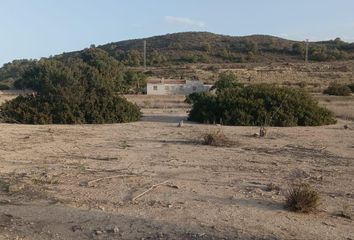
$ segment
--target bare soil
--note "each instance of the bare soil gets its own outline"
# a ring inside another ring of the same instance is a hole
[[[253,127],[231,127],[195,124],[185,121],[183,127],[177,127],[178,122],[186,119],[186,108],[149,109],[145,108],[143,120],[135,123],[103,125],[44,125],[40,126],[0,124],[0,239],[195,239],[354,239],[354,122],[341,120],[335,125],[319,127],[270,128],[265,138],[253,137],[260,129]],[[306,214],[294,213],[284,209],[285,192],[292,184],[301,181],[308,182],[320,192],[321,204],[318,213]],[[201,144],[203,134],[220,128],[234,144],[223,147],[208,146]]]

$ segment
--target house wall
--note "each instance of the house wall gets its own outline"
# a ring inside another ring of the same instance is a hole
[[[205,85],[199,82],[193,81],[187,81],[186,84],[164,84],[160,83],[156,84],[150,83],[147,84],[147,95],[188,95],[195,92],[203,92],[208,91],[211,87],[211,85]]]

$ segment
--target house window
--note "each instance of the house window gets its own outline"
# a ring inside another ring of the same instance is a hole
[[[153,86],[153,90],[156,91],[158,90],[158,87],[157,86]]]

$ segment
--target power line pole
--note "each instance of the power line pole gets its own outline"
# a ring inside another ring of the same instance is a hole
[[[144,42],[144,67],[146,70],[146,40],[144,40],[143,44]]]
[[[309,39],[306,39],[306,43],[305,58],[305,62],[308,63],[308,59],[309,55],[308,57],[309,53]]]

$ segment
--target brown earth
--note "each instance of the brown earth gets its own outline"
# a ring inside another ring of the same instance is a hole
[[[185,122],[183,127],[178,128],[176,123],[186,118],[186,109],[179,104],[178,108],[155,109],[145,108],[143,121],[133,123],[102,125],[45,125],[41,126],[0,124],[0,239],[225,239],[354,239],[354,124],[350,121],[341,120],[335,125],[317,127],[269,128],[266,138],[252,137],[259,129],[252,127],[224,127]],[[308,182],[319,191],[321,199],[320,212],[309,214],[302,214],[290,212],[284,208],[285,193],[291,184],[302,181]],[[201,144],[201,136],[207,132],[221,129],[234,144],[227,147],[214,147]],[[343,217],[343,211],[349,216]],[[350,128],[344,129],[345,123]]]

